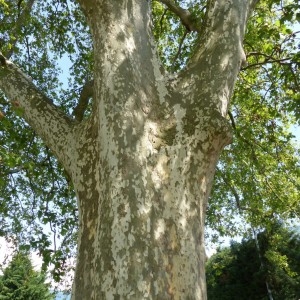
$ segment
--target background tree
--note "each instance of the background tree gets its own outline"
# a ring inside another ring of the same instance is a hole
[[[57,280],[65,270],[65,261],[72,253],[76,239],[77,209],[73,188],[79,200],[79,241],[78,276],[74,282],[82,287],[85,279],[87,288],[73,293],[75,297],[91,299],[92,289],[102,297],[112,297],[113,293],[132,297],[131,290],[139,299],[149,294],[166,299],[178,293],[205,298],[204,277],[203,225],[206,206],[216,162],[221,148],[231,140],[231,126],[235,142],[224,151],[219,164],[214,192],[208,206],[207,224],[220,235],[242,233],[246,230],[238,227],[234,217],[238,211],[241,222],[259,228],[270,226],[269,221],[275,216],[283,219],[298,218],[299,161],[288,127],[299,114],[299,64],[298,33],[292,27],[299,18],[299,2],[262,1],[249,19],[254,2],[244,7],[238,0],[227,4],[223,1],[153,1],[151,17],[149,2],[125,1],[112,8],[105,1],[71,1],[57,0],[44,2],[1,0],[1,60],[0,81],[2,113],[1,120],[0,171],[2,234],[16,236],[21,244],[30,245],[45,257],[45,269],[52,260],[55,265],[54,275]],[[71,64],[68,86],[59,83],[59,64],[67,62]],[[189,288],[181,287],[180,275],[192,281]],[[230,96],[240,68],[231,107],[227,114]],[[186,265],[186,270],[174,270],[174,265]],[[97,273],[90,281],[87,269]],[[107,247],[93,253],[98,244]],[[45,232],[44,224],[48,224],[49,232]],[[157,296],[158,290],[168,294]],[[23,121],[23,116],[34,131]],[[51,153],[57,155],[59,164]],[[135,268],[131,262],[139,262]],[[247,18],[248,26],[244,36]]]
[[[45,274],[35,271],[28,255],[22,252],[18,252],[13,256],[12,260],[6,268],[4,269],[3,273],[0,277],[0,300],[49,300],[54,299],[54,295],[51,294],[49,290],[50,285],[45,283]]]
[[[300,244],[299,233],[286,228],[279,224],[275,224],[271,230],[267,230],[258,234],[257,240],[253,239],[244,240],[240,243],[234,242],[229,247],[221,249],[209,259],[206,266],[207,276],[208,298],[216,300],[221,299],[270,299],[269,294],[275,299],[298,299],[300,295],[300,269],[299,258]]]

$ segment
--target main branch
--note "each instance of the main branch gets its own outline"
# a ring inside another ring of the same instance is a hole
[[[187,86],[195,86],[194,92],[186,97],[187,101],[192,105],[195,103],[217,113],[218,116],[226,117],[230,100],[238,73],[245,58],[245,56],[242,45],[247,21],[256,0],[242,2],[238,0],[229,1],[219,0],[208,2],[203,31],[198,40],[198,44],[193,56],[189,62],[186,69],[181,73],[178,86],[178,90],[182,90]]]
[[[19,107],[22,112],[24,118],[44,141],[54,153],[62,163],[68,172],[72,154],[70,153],[72,148],[71,145],[74,141],[73,132],[73,122],[57,107],[56,107],[48,97],[38,90],[29,77],[24,74],[17,66],[5,58],[0,51],[0,88],[13,105]]]

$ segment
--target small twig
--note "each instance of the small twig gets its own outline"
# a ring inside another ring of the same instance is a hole
[[[173,60],[172,64],[174,65],[179,56],[180,55],[183,43],[188,33],[188,30],[185,30],[184,34],[181,39],[179,45],[178,50]]]
[[[27,57],[28,61],[31,61],[30,50],[28,39],[28,37],[25,38],[26,43]]]
[[[56,243],[56,230],[55,226],[52,226],[52,224],[51,219],[49,222],[51,232],[52,230],[53,236],[53,247],[54,247],[53,251],[56,252],[57,248]]]
[[[282,44],[283,44],[288,41],[292,38],[295,38],[298,33],[299,35],[300,31],[296,31],[294,32],[293,32],[286,37],[283,41]]]
[[[160,35],[163,31],[163,20],[165,16],[167,11],[169,10],[167,9],[165,9],[160,19],[160,23],[159,21],[160,25]]]
[[[241,210],[251,210],[248,208],[242,207],[240,203],[240,198],[237,191],[236,190],[231,184],[227,178],[223,175],[222,171],[218,168],[217,168],[224,183],[228,186],[232,193],[234,197],[236,204],[237,207],[240,213],[241,213]]]
[[[257,63],[250,64],[242,68],[241,69],[241,70],[245,70],[251,68],[251,67],[255,67],[267,64],[275,63],[284,64],[290,64],[288,63],[283,63],[286,61],[291,60],[291,58],[285,58],[281,59],[277,59],[271,60],[267,59],[261,62],[257,62]]]
[[[230,118],[233,129],[236,130],[235,120],[234,119],[233,115],[229,110],[228,112],[229,118]]]
[[[290,63],[289,67],[293,77],[295,84],[296,85],[298,90],[300,89],[300,85],[298,79],[298,78],[293,69],[291,64]]]

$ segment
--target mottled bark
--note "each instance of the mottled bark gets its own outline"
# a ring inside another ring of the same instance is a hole
[[[94,78],[93,111],[89,118],[80,122],[72,122],[63,117],[52,104],[47,104],[30,90],[20,101],[25,111],[24,116],[57,155],[71,176],[78,199],[80,225],[77,264],[72,299],[206,299],[205,274],[204,229],[205,211],[219,154],[224,146],[231,141],[231,133],[225,117],[236,78],[244,57],[242,43],[246,22],[251,4],[237,0],[228,1],[218,0],[210,2],[204,29],[198,48],[186,69],[176,76],[170,77],[162,72],[151,33],[150,10],[149,1],[131,0],[118,1],[98,0],[79,0],[90,25],[94,44],[95,66]],[[3,65],[0,72],[0,88],[11,98],[17,97],[5,81],[9,80],[18,90],[22,81],[26,89],[32,85],[20,79],[14,82],[12,78],[12,68]],[[63,144],[65,134],[67,143]]]
[[[68,173],[73,166],[71,166],[72,158],[73,154],[72,151],[74,140],[74,136],[73,132],[75,123],[54,105],[51,100],[39,90],[34,85],[31,78],[22,72],[22,70],[5,58],[0,51],[0,89],[7,97],[13,106],[17,107],[22,112],[21,114],[24,118],[44,141],[63,164]]]

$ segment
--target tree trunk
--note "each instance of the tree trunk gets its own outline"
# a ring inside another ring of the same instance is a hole
[[[130,12],[126,6],[117,7],[109,3],[102,4],[100,15],[104,11],[113,12],[100,24],[91,24],[95,43],[95,102],[96,107],[89,129],[85,130],[84,143],[79,139],[78,152],[79,169],[75,186],[79,200],[80,214],[80,226],[77,267],[72,299],[206,299],[205,279],[204,220],[206,205],[218,156],[222,148],[230,139],[230,132],[222,115],[204,95],[210,96],[211,90],[202,91],[204,83],[192,78],[194,73],[184,74],[184,80],[164,80],[156,54],[149,45],[153,45],[149,27],[149,8],[147,3],[134,4]],[[122,22],[114,20],[115,15],[125,16]],[[200,87],[188,87],[198,83]]]
[[[213,124],[210,126],[199,120],[191,126],[185,112],[175,107],[173,114],[177,116],[177,120],[173,127],[169,128],[162,126],[163,120],[152,121],[147,120],[136,128],[131,123],[138,110],[124,108],[117,121],[111,125],[104,118],[100,118],[100,124],[96,126],[95,137],[85,138],[84,146],[80,140],[81,149],[77,162],[81,166],[75,186],[79,201],[80,211],[80,226],[77,267],[73,293],[73,299],[206,299],[204,268],[205,259],[204,244],[204,219],[206,205],[218,156],[222,146],[230,139],[221,131],[216,133]],[[114,98],[112,94],[110,100],[106,99],[107,104]],[[93,132],[92,128],[85,132]]]
[[[158,58],[151,33],[150,4],[145,0],[110,1],[106,0],[80,0],[80,4],[90,25],[94,46],[94,58],[95,62],[93,112],[87,120],[76,122],[62,116],[51,103],[46,101],[17,67],[1,58],[0,87],[11,100],[17,96],[21,106],[24,110],[24,116],[57,156],[71,177],[73,182],[78,200],[80,222],[77,264],[71,300],[97,299],[206,299],[204,235],[205,212],[218,157],[222,149],[231,139],[231,132],[226,120],[226,115],[230,97],[244,54],[241,46],[247,20],[252,3],[242,3],[238,0],[227,1],[217,0],[208,4],[205,26],[196,50],[188,66],[178,76],[170,77],[164,74]]]
[[[117,130],[113,133],[117,139],[103,138],[109,145],[107,150],[94,149],[95,162],[92,167],[88,164],[83,168],[82,175],[83,180],[76,187],[80,208],[80,226],[77,267],[73,295],[73,299],[120,299],[156,299],[206,299],[204,269],[205,257],[203,236],[205,208],[221,143],[216,143],[215,147],[202,148],[201,138],[205,139],[207,132],[199,129],[200,142],[191,137],[188,142],[182,143],[179,139],[171,145],[163,146],[157,151],[151,141],[152,134],[150,129],[144,131],[136,142],[125,148],[121,145],[124,139],[123,131]],[[128,133],[127,138],[134,138]]]

